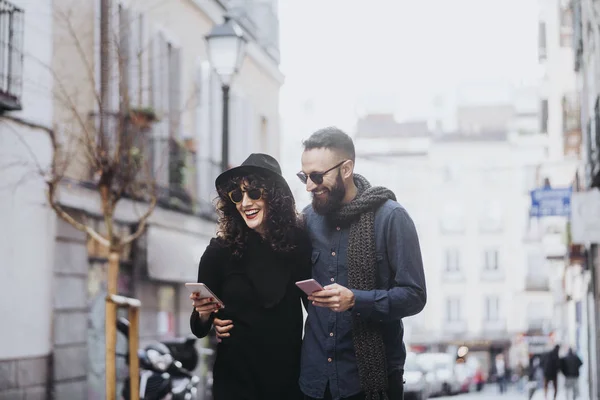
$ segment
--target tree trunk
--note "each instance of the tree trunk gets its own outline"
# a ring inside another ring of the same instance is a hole
[[[117,286],[119,270],[119,265],[120,253],[111,247],[108,258],[109,262],[108,268],[107,285],[107,298],[105,302],[105,324],[106,358],[106,400],[116,400],[116,344],[117,336],[116,329],[117,305],[113,302],[109,300],[108,296],[117,294]],[[135,379],[133,376],[131,379]]]

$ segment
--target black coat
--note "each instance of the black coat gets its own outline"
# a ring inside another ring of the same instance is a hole
[[[241,259],[233,258],[230,250],[218,239],[212,239],[200,261],[198,276],[198,281],[207,285],[224,303],[226,307],[217,313],[219,318],[232,320],[234,326],[230,332],[231,336],[222,340],[218,345],[213,372],[213,400],[294,400],[303,398],[299,388],[300,356],[303,324],[301,298],[303,294],[295,285],[296,281],[311,278],[311,247],[308,235],[299,229],[297,237],[298,247],[290,253],[277,253],[254,232],[250,232],[246,249]],[[212,321],[205,325],[194,310],[191,316],[191,330],[197,337],[205,337],[210,330]]]
[[[580,368],[583,364],[579,357],[574,353],[568,353],[565,357],[561,359],[561,370],[565,377],[579,377],[580,371],[579,373]]]

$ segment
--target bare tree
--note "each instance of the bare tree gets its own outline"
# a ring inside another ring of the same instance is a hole
[[[139,301],[116,296],[120,259],[123,249],[144,233],[149,218],[157,205],[157,193],[155,152],[153,147],[152,124],[160,120],[158,113],[148,104],[144,104],[139,92],[143,91],[142,84],[132,90],[126,78],[127,69],[142,59],[141,50],[136,54],[123,47],[123,31],[128,29],[127,22],[114,15],[120,11],[111,0],[100,0],[99,48],[94,48],[94,29],[85,12],[79,12],[77,3],[61,8],[58,2],[54,9],[55,35],[55,51],[60,57],[70,53],[70,63],[78,66],[69,71],[61,70],[55,61],[47,66],[54,80],[53,96],[56,106],[55,125],[51,130],[9,115],[3,117],[18,123],[46,130],[50,139],[52,158],[49,169],[42,171],[46,182],[48,202],[56,215],[108,250],[108,261],[105,335],[106,347],[106,399],[116,399],[116,319],[118,306],[139,305]],[[100,199],[103,230],[97,230],[93,222],[63,206],[60,201],[60,193],[68,183],[84,181],[94,188]],[[136,217],[133,230],[125,234],[115,227],[116,208],[124,198],[141,205],[143,211]],[[131,381],[131,399],[139,398],[139,381],[137,377],[137,333],[131,320],[130,339],[130,362],[133,366]],[[133,90],[137,91],[135,103],[131,98]]]

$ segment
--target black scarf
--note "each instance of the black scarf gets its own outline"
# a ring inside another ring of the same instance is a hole
[[[355,174],[354,181],[358,191],[356,197],[350,202],[328,216],[331,221],[337,224],[350,225],[347,266],[349,288],[360,290],[374,290],[376,286],[376,266],[375,243],[374,214],[377,209],[389,199],[396,200],[394,193],[389,189],[382,187],[371,187],[370,183],[362,176]],[[381,330],[379,325],[373,322],[362,319],[353,312],[353,342],[356,355],[361,386],[366,396],[366,400],[387,400],[388,378],[386,354]]]

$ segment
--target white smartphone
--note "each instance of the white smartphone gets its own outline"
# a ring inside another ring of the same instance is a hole
[[[200,298],[206,298],[210,297],[214,298],[216,303],[218,303],[223,308],[225,307],[224,303],[203,283],[185,283],[185,286],[193,293],[199,293]]]
[[[324,289],[316,280],[312,279],[308,279],[308,280],[299,281],[295,283],[298,287],[308,295],[310,295],[315,292],[318,291],[324,290]]]

